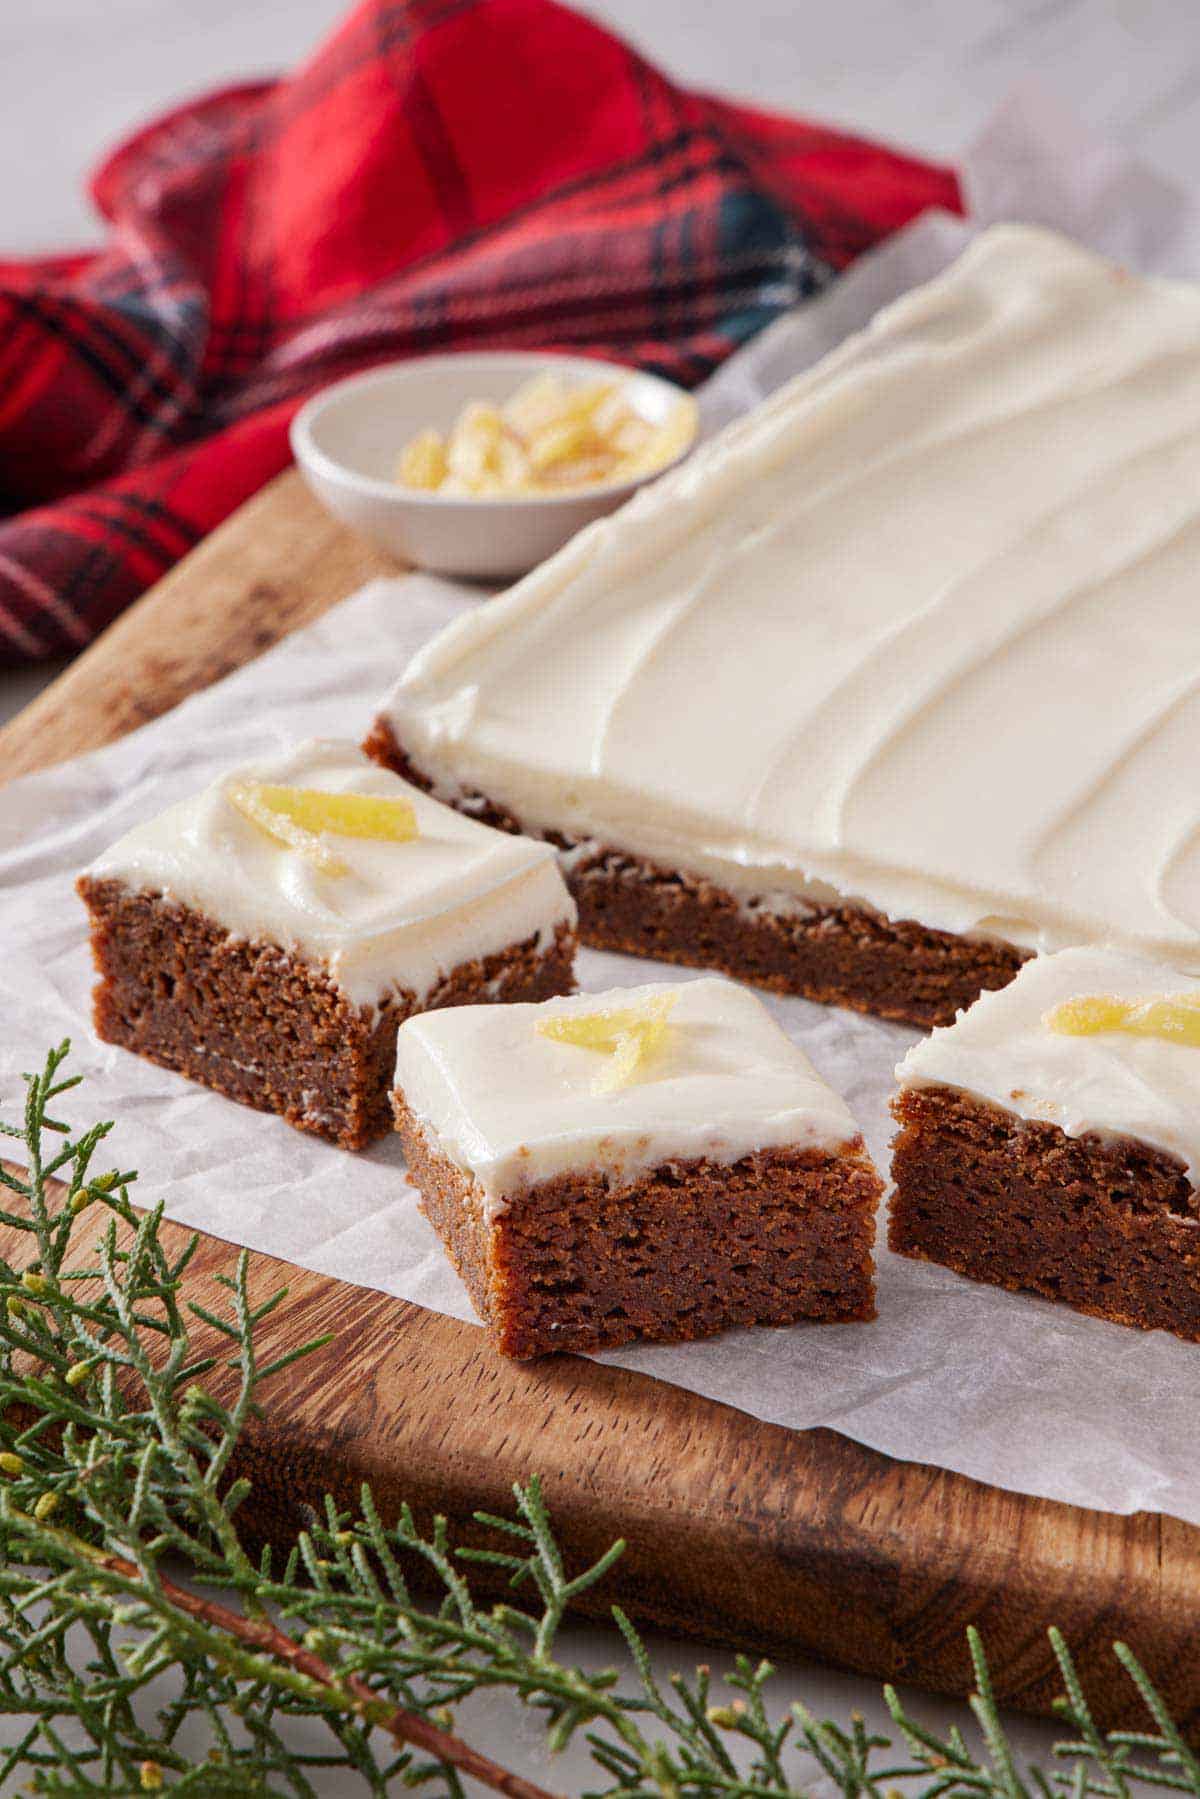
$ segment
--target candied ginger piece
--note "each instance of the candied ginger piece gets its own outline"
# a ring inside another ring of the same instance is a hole
[[[393,842],[407,842],[418,835],[415,809],[406,798],[260,784],[257,789],[260,800],[273,811],[289,818],[300,827],[315,834],[326,832],[354,838]]]
[[[694,400],[686,396],[680,399],[669,416],[662,424],[652,428],[642,444],[624,455],[618,471],[619,479],[631,479],[663,467],[677,457],[688,447],[696,433],[698,414]]]
[[[621,434],[632,422],[648,431],[652,428],[630,405],[626,397],[626,383],[612,383],[592,412],[593,422],[598,433],[616,445]]]
[[[567,388],[556,372],[548,371],[524,382],[503,406],[505,422],[527,440],[562,415],[567,401]]]
[[[605,435],[616,452],[624,457],[631,457],[645,452],[653,443],[657,434],[656,429],[646,420],[638,415],[627,412],[614,427],[606,431]]]
[[[536,1028],[540,1034],[555,1040],[607,1054],[610,1059],[593,1081],[593,1091],[598,1094],[610,1093],[630,1084],[641,1066],[663,1042],[668,1028],[668,1017],[678,998],[674,993],[654,997],[640,1006],[607,1008],[590,1013],[554,1016],[539,1020]]]
[[[432,429],[425,429],[416,435],[404,448],[399,458],[396,471],[396,480],[401,484],[415,489],[431,491],[439,487],[448,472],[446,445],[440,433]]]
[[[546,427],[529,441],[527,453],[531,469],[537,474],[541,474],[596,448],[598,443],[590,422],[586,417],[568,416]]]
[[[1083,996],[1063,1002],[1046,1013],[1044,1023],[1053,1031],[1070,1035],[1090,1035],[1111,1032],[1155,1037],[1200,1048],[1200,990],[1140,1001],[1118,999],[1112,996]]]
[[[414,807],[406,799],[283,786],[243,780],[228,788],[228,798],[241,814],[276,842],[299,853],[326,874],[339,878],[349,872],[345,863],[322,841],[326,834],[388,842],[406,842],[418,836]]]
[[[497,469],[501,490],[510,492],[521,491],[529,485],[531,473],[527,451],[519,437],[511,431],[506,431],[497,445],[496,456]]]
[[[669,993],[654,996],[639,1005],[601,1008],[591,1012],[565,1013],[544,1017],[536,1023],[539,1034],[573,1045],[611,1051],[617,1038],[653,1023],[665,1023],[677,1000],[677,994]]]
[[[1045,1014],[1044,1024],[1055,1033],[1078,1036],[1096,1034],[1123,1028],[1132,1008],[1131,1003],[1104,996],[1074,998],[1060,1003]]]
[[[1125,1028],[1141,1035],[1150,1035],[1190,1046],[1200,1047],[1200,996],[1185,994],[1166,997],[1141,1006]]]
[[[618,1091],[631,1084],[640,1067],[660,1044],[667,1028],[664,1021],[620,1035],[605,1064],[593,1081],[593,1092],[602,1095]]]
[[[599,416],[607,404],[618,396],[617,384],[610,380],[602,379],[568,390],[565,406],[565,417],[591,421],[599,431],[603,429],[599,422]]]
[[[473,400],[465,405],[451,433],[447,449],[448,473],[467,483],[472,490],[478,489],[498,475],[497,460],[499,446],[505,430],[504,420],[494,405]]]
[[[597,485],[609,480],[617,468],[617,459],[606,451],[577,456],[553,465],[542,472],[540,485],[543,490],[558,490]]]
[[[261,783],[243,782],[232,785],[226,790],[229,801],[242,815],[274,842],[299,854],[329,877],[340,878],[348,873],[347,865],[329,849],[319,836],[304,828],[284,813],[275,810],[262,799]]]

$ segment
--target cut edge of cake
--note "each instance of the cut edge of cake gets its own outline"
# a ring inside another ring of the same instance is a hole
[[[871,1320],[876,1315],[872,1253],[881,1181],[864,1153],[770,1149],[727,1165],[696,1160],[665,1164],[618,1190],[608,1186],[601,1168],[555,1178],[523,1190],[490,1220],[484,1189],[444,1151],[397,1094],[394,1118],[422,1206],[499,1352],[518,1360],[556,1352],[594,1352],[638,1341],[692,1342],[732,1328]],[[690,1269],[685,1292],[646,1278],[668,1253],[681,1257]],[[779,1272],[788,1253],[807,1278]],[[747,1229],[731,1237],[730,1219],[745,1216]],[[772,1260],[756,1268],[765,1241],[770,1241]]]
[[[374,1006],[353,1004],[324,967],[271,941],[231,936],[218,921],[163,895],[84,875],[75,884],[89,912],[91,952],[97,978],[91,1000],[95,1036],[258,1111],[275,1113],[296,1129],[319,1135],[347,1150],[361,1150],[392,1128],[390,1093],[397,1029],[404,1019],[424,1010],[467,1004],[538,1000],[572,991],[575,937],[570,925],[559,924],[546,942],[536,935],[506,950],[456,965],[422,996],[398,988]]]
[[[914,1047],[898,1067],[888,1237],[892,1251],[948,1267],[969,1279],[1055,1301],[1102,1319],[1200,1341],[1200,1197],[1194,1177],[1200,1150],[1200,1116],[1200,1046],[1115,1031],[1080,1037],[1058,1026],[1059,1008],[1116,995],[1126,1004],[1145,1004],[1181,990],[1200,1002],[1200,983],[1165,966],[1097,945],[1035,959],[1002,994],[985,995],[951,1026]]]
[[[959,936],[851,903],[797,902],[787,907],[734,894],[710,879],[661,866],[629,852],[552,832],[545,836],[559,851],[563,875],[578,907],[580,940],[589,946],[717,972],[769,991],[796,996],[926,1028],[947,1023],[980,993],[1006,984],[1032,952],[994,938]],[[362,746],[374,761],[470,817],[516,835],[536,838],[540,833],[481,795],[449,791],[413,761],[399,742],[388,719],[378,717]]]
[[[437,837],[437,824],[455,814],[420,793],[414,795],[425,829],[433,831],[412,917],[404,915],[404,859],[410,836],[397,836],[394,862],[379,863],[393,848],[355,818],[353,837],[331,832],[310,843],[304,827],[256,825],[229,794],[248,776],[299,774],[317,781],[316,788],[262,787],[304,817],[329,794],[409,805],[410,788],[400,780],[380,794],[381,772],[352,745],[315,740],[248,770],[232,770],[204,790],[125,835],[80,876],[75,885],[88,910],[94,968],[93,1017],[96,1036],[234,1099],[353,1150],[388,1132],[396,1032],[401,1020],[425,1009],[540,999],[572,991],[576,934],[574,905],[543,847],[530,842],[528,867],[514,866],[510,845],[498,856],[493,887],[486,858],[463,893],[453,891],[454,846],[464,823]],[[337,895],[349,880],[362,914],[339,925]],[[314,940],[301,940],[286,926],[295,912],[303,929],[311,911]],[[472,852],[493,832],[471,825],[467,841]],[[347,778],[348,787],[322,787],[321,776]],[[219,880],[203,872],[209,862],[220,865]]]

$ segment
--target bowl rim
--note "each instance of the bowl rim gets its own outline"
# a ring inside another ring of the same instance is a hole
[[[296,462],[310,465],[323,479],[374,498],[407,506],[428,506],[447,510],[507,506],[524,509],[559,508],[632,493],[674,467],[693,451],[700,437],[699,409],[694,394],[681,385],[655,372],[605,358],[573,354],[566,351],[464,350],[395,358],[333,381],[308,398],[293,417],[289,427],[289,444]],[[357,471],[320,448],[313,436],[313,424],[328,404],[349,391],[374,384],[387,375],[440,364],[456,366],[469,359],[499,364],[569,365],[577,369],[594,368],[649,382],[692,404],[693,433],[682,449],[656,469],[622,480],[596,483],[557,493],[461,495],[411,488]]]

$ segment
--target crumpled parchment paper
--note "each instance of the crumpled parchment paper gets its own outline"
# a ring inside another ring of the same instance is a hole
[[[415,1203],[393,1143],[356,1158],[92,1040],[87,1016],[91,976],[82,908],[71,886],[77,870],[130,825],[273,743],[310,735],[362,736],[387,679],[427,637],[463,608],[480,604],[479,592],[416,576],[371,586],[246,668],[117,744],[0,792],[0,1103],[13,1116],[22,1070],[37,1065],[48,1044],[70,1035],[88,1082],[70,1101],[76,1121],[116,1116],[119,1162],[143,1171],[136,1198],[165,1198],[171,1216],[218,1235],[468,1320],[472,1310]],[[1200,1523],[1200,1478],[1191,1447],[1200,1389],[1200,1347],[1095,1321],[1035,1300],[1014,1297],[881,1252],[877,1323],[740,1332],[697,1345],[633,1347],[609,1358],[791,1427],[830,1426],[894,1456],[940,1465],[1015,1490],[1120,1512],[1159,1508]],[[930,215],[843,277],[825,297],[777,323],[722,369],[702,396],[707,423],[724,423],[864,323],[880,304],[945,266],[979,224],[1012,217],[1055,224],[1139,268],[1200,273],[1196,209],[1171,186],[1086,134],[1041,94],[1024,92],[1004,106],[964,162],[971,223]],[[766,1002],[857,1113],[873,1153],[885,1168],[893,1068],[913,1032],[794,999]],[[580,983],[589,990],[677,973],[620,956],[583,952]]]

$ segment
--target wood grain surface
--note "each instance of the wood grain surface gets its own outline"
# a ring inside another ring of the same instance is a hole
[[[1104,1723],[1142,1720],[1109,1649],[1114,1637],[1131,1642],[1182,1717],[1200,1724],[1200,1530],[1153,1515],[1124,1518],[1011,1495],[932,1468],[894,1462],[826,1430],[794,1433],[640,1375],[566,1356],[521,1367],[494,1356],[477,1330],[405,1303],[254,1255],[255,1290],[290,1284],[291,1301],[268,1325],[268,1341],[280,1347],[333,1328],[337,1342],[282,1376],[268,1420],[249,1434],[241,1461],[255,1484],[249,1515],[262,1535],[290,1534],[328,1489],[349,1506],[368,1479],[386,1512],[405,1496],[426,1516],[438,1509],[466,1536],[476,1509],[505,1510],[513,1481],[539,1471],[569,1554],[594,1556],[620,1533],[630,1546],[590,1609],[621,1600],[640,1620],[756,1650],[806,1653],[855,1670],[961,1694],[971,1687],[963,1630],[972,1621],[984,1631],[1001,1698],[1022,1710],[1045,1712],[1058,1689],[1044,1629],[1058,1622],[1076,1652]],[[0,774],[4,779],[109,741],[245,662],[386,566],[326,519],[292,473],[281,477],[146,596],[0,735]],[[209,1237],[188,1274],[195,1290],[233,1259],[233,1247]],[[12,1233],[0,1232],[0,1254],[18,1253]]]

